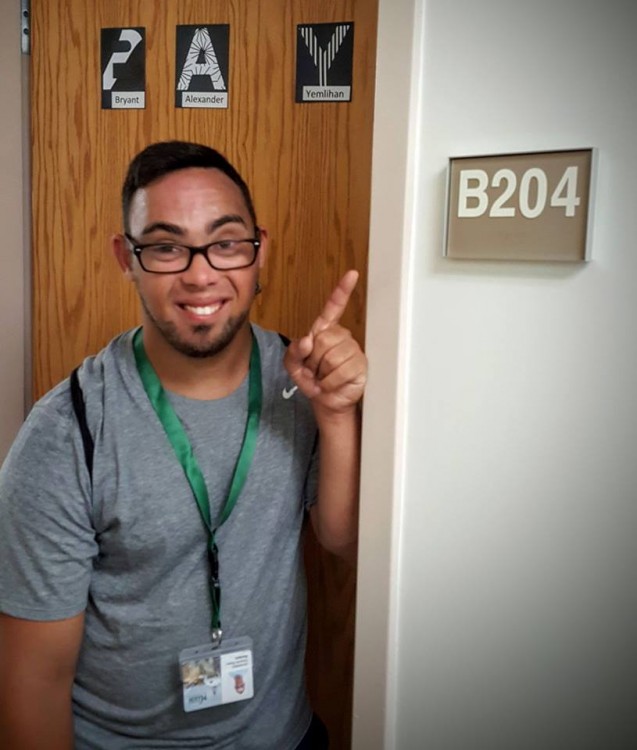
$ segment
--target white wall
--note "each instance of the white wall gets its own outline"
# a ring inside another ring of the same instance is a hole
[[[417,0],[409,122],[398,120],[394,139],[381,120],[376,130],[375,165],[395,152],[398,172],[405,172],[407,230],[409,324],[395,335],[408,337],[406,351],[393,361],[397,371],[409,364],[407,395],[397,406],[406,417],[404,490],[396,479],[393,512],[383,512],[397,527],[380,533],[374,527],[382,500],[367,483],[362,521],[361,572],[374,558],[374,547],[389,565],[398,560],[389,586],[395,597],[374,598],[364,572],[358,615],[360,644],[376,634],[389,670],[384,712],[385,746],[405,750],[620,750],[637,747],[637,538],[637,189],[637,4],[623,0]],[[592,259],[588,265],[521,264],[449,261],[441,258],[446,163],[449,156],[586,146],[600,149]],[[371,277],[384,265],[392,289],[401,289],[390,270],[401,252],[381,238],[380,223],[393,223],[400,243],[402,227],[390,193],[385,214],[381,199],[387,176],[375,171]],[[375,721],[364,702],[375,693],[363,680],[370,667],[357,663],[355,746],[363,750],[364,721]],[[400,415],[393,434],[365,436],[366,477],[375,454],[402,445]],[[391,296],[382,303],[390,326],[401,326],[400,301]],[[411,30],[402,22],[412,3],[398,2],[394,17],[409,45]],[[380,102],[390,88],[411,85],[378,72]],[[409,132],[417,134],[405,165],[399,141]],[[381,314],[370,287],[370,322]],[[394,607],[379,625],[374,608]],[[381,13],[391,14],[395,0],[381,0]],[[370,420],[382,408],[368,398]],[[370,659],[370,651],[360,645],[356,657]],[[384,396],[371,376],[374,399]],[[400,394],[400,377],[386,398]],[[388,365],[380,363],[380,381]]]
[[[0,463],[4,457],[23,420],[25,411],[25,331],[26,325],[25,302],[28,298],[25,281],[25,234],[23,226],[23,108],[25,99],[22,92],[22,62],[20,48],[20,0],[3,0],[0,4],[0,112],[0,223],[2,229],[0,247]]]

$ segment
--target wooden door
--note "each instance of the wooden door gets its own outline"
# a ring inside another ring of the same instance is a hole
[[[200,0],[31,0],[32,32],[33,341],[33,398],[39,398],[88,354],[96,352],[116,334],[138,322],[138,308],[132,285],[124,283],[108,249],[108,235],[121,229],[119,193],[130,156],[152,141],[176,138],[208,143],[227,155],[252,188],[259,222],[269,230],[272,240],[269,261],[261,280],[264,290],[253,310],[255,322],[295,337],[307,329],[336,280],[348,267],[358,268],[363,275],[343,321],[362,343],[364,329],[377,0],[220,0],[214,3]],[[307,556],[310,592],[309,687],[313,703],[330,728],[334,749],[350,746],[355,575],[307,539]],[[355,23],[352,103],[295,104],[296,24],[353,21]],[[175,104],[175,29],[178,24],[230,24],[229,109],[176,109]],[[100,29],[114,27],[146,28],[146,108],[142,110],[101,110]]]

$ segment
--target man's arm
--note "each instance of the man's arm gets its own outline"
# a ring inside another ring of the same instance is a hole
[[[358,526],[359,471],[360,459],[360,421],[359,410],[355,407],[351,412],[340,414],[335,418],[325,420],[319,428],[320,440],[318,499],[317,503],[311,507],[310,514],[316,536],[324,547],[335,554],[354,562],[356,557]]]
[[[285,364],[291,377],[301,390],[311,401],[319,430],[320,444],[318,501],[310,510],[313,526],[320,543],[329,551],[351,560],[355,559],[358,526],[358,506],[360,459],[360,401],[363,395],[367,372],[367,359],[349,331],[338,324],[358,279],[357,271],[349,271],[335,288],[318,318],[314,322],[308,335],[290,344],[286,353]]]
[[[10,750],[73,750],[73,726],[71,706],[71,692],[83,631],[84,613],[60,621],[38,622],[16,618],[0,613],[0,747]]]

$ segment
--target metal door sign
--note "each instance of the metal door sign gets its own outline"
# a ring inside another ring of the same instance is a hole
[[[341,23],[303,24],[297,25],[296,102],[350,102],[352,97],[353,44],[354,22]]]
[[[101,87],[102,109],[145,109],[145,27],[134,28],[101,28]]]
[[[176,98],[175,103],[177,108],[228,108],[229,52],[229,24],[217,25],[178,25],[176,33]]]

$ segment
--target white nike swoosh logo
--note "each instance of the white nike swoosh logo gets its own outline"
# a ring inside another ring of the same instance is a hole
[[[287,400],[291,398],[298,389],[298,386],[295,385],[290,388],[284,388],[282,392],[282,397]]]

